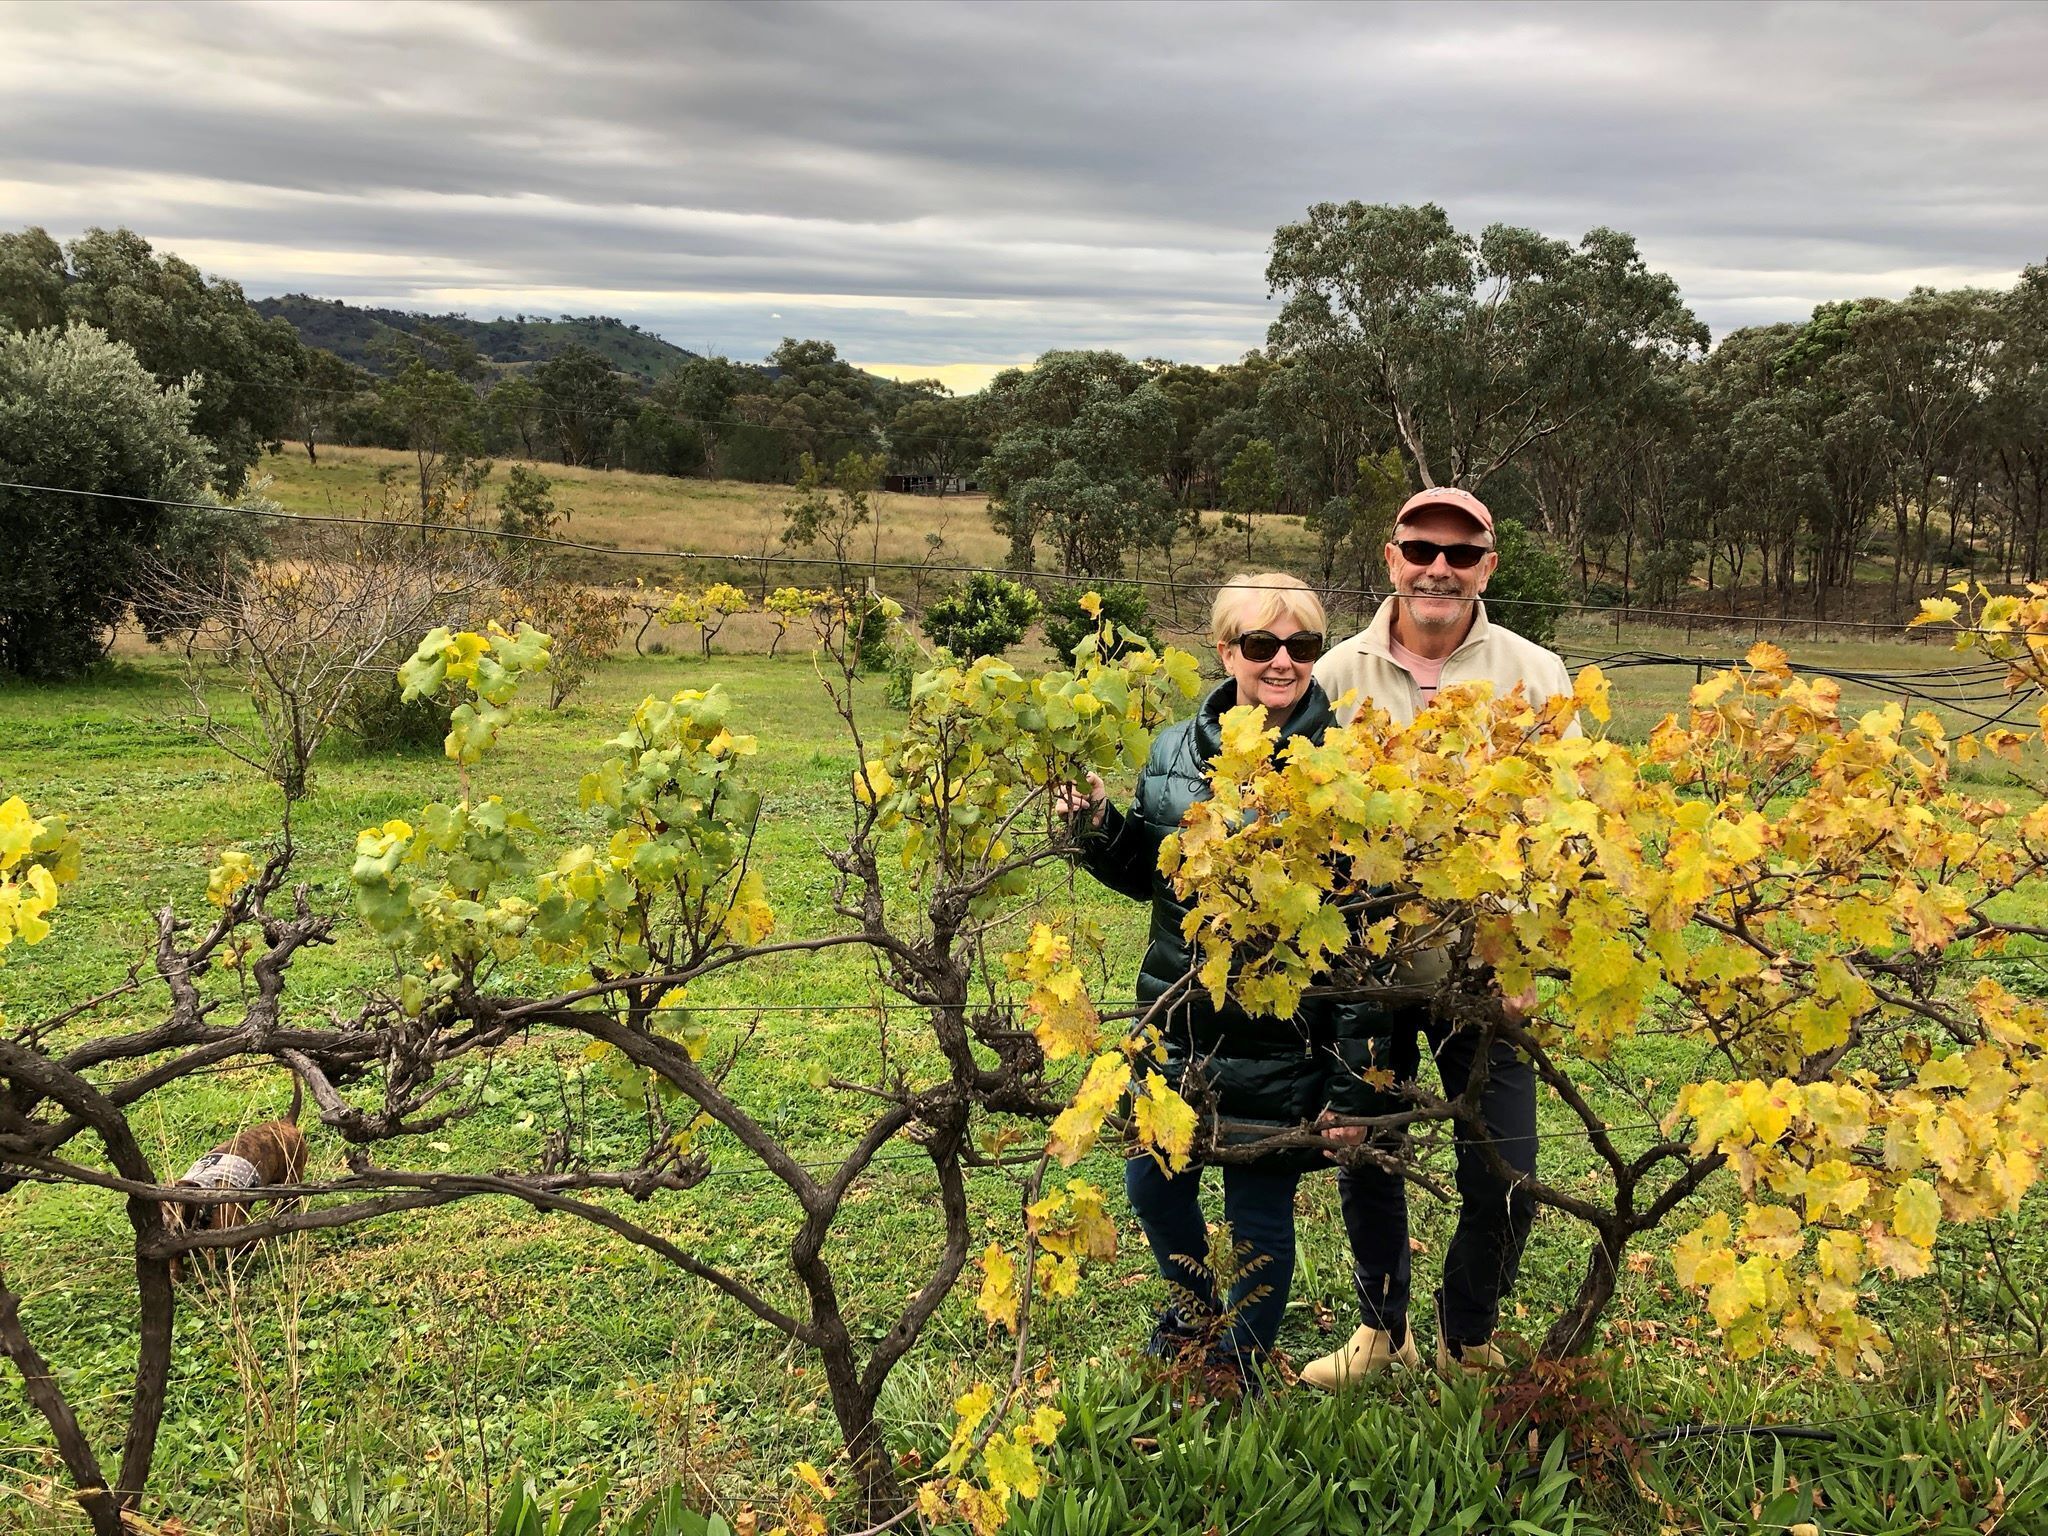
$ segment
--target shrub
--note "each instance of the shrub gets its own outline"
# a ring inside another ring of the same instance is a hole
[[[504,621],[510,628],[522,621],[554,638],[547,678],[550,709],[559,708],[617,648],[623,636],[630,600],[629,595],[566,580],[556,573],[543,572],[507,591]]]
[[[894,708],[908,708],[916,676],[924,668],[927,658],[913,640],[907,639],[891,647],[887,677],[884,687],[885,700]]]
[[[1686,588],[1701,553],[1701,546],[1694,540],[1673,538],[1657,545],[1645,553],[1639,563],[1636,574],[1642,598],[1650,606],[1667,606]]]
[[[366,751],[381,752],[439,749],[448,730],[448,711],[434,698],[405,699],[395,674],[395,662],[392,670],[382,671],[377,681],[351,689],[336,714],[336,724]]]
[[[545,474],[516,464],[509,469],[507,482],[499,498],[499,528],[508,533],[523,536],[550,537],[571,514],[569,509],[559,506],[551,496],[552,482]]]
[[[174,532],[213,547],[214,520],[203,513],[176,519],[154,499],[190,500],[205,496],[209,446],[193,432],[196,384],[160,388],[129,348],[86,325],[0,336],[0,480],[104,494],[77,497],[0,489],[0,668],[35,678],[75,675],[98,660],[148,564],[176,556],[165,542]]]
[[[1076,586],[1066,589],[1045,603],[1044,632],[1047,643],[1063,665],[1071,661],[1075,645],[1098,629],[1098,619],[1082,609],[1081,600],[1089,588]],[[1140,636],[1156,650],[1160,642],[1149,618],[1149,602],[1142,587],[1129,583],[1112,583],[1092,589],[1100,596],[1100,618]]]
[[[1492,620],[1539,645],[1549,646],[1553,642],[1563,605],[1569,602],[1567,570],[1564,560],[1546,540],[1520,522],[1505,518],[1498,521],[1495,540],[1500,562],[1489,583],[1485,598]]]
[[[1012,580],[981,571],[930,606],[923,619],[927,636],[963,662],[986,656],[1000,656],[1020,641],[1041,607],[1036,593]]]
[[[491,553],[463,545],[420,552],[407,530],[374,528],[343,533],[339,530],[306,531],[294,542],[290,559],[242,567],[226,563],[210,569],[164,565],[137,597],[137,610],[173,615],[191,632],[186,679],[193,708],[190,722],[219,747],[270,777],[290,804],[309,793],[313,759],[330,729],[338,727],[375,746],[411,745],[435,740],[437,715],[402,705],[393,688],[396,669],[423,629],[491,598],[504,577]],[[248,700],[254,719],[216,705],[222,669],[235,684],[219,693]]]
[[[870,673],[882,672],[890,667],[893,655],[892,634],[894,619],[891,608],[900,613],[900,607],[887,601],[875,593],[869,592],[853,598],[859,614],[859,621],[852,642],[859,661],[859,671]]]

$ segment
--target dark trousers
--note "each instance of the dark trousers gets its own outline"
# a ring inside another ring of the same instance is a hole
[[[1497,1325],[1500,1299],[1515,1281],[1535,1207],[1519,1183],[1500,1177],[1487,1157],[1478,1133],[1461,1123],[1455,1129],[1456,1185],[1461,1200],[1458,1221],[1443,1267],[1442,1294],[1444,1333],[1460,1346],[1487,1341]],[[1353,1258],[1353,1279],[1366,1324],[1400,1334],[1405,1331],[1412,1285],[1405,1180],[1379,1167],[1340,1168],[1340,1204]],[[1531,1065],[1507,1044],[1496,1041],[1480,1103],[1488,1137],[1509,1166],[1523,1175],[1535,1173],[1537,1147],[1535,1074]],[[1429,1044],[1446,1099],[1463,1094],[1477,1061],[1480,1031],[1451,1031],[1435,1023],[1425,1009],[1393,1014],[1392,1062],[1397,1078],[1414,1081],[1420,1065],[1419,1040]]]
[[[1169,1283],[1171,1306],[1181,1325],[1193,1333],[1209,1326],[1228,1308],[1232,1320],[1217,1341],[1218,1352],[1242,1366],[1254,1365],[1273,1349],[1282,1320],[1296,1262],[1294,1203],[1300,1170],[1271,1170],[1257,1163],[1222,1166],[1223,1211],[1236,1251],[1227,1298],[1221,1306],[1207,1261],[1209,1242],[1200,1202],[1201,1168],[1197,1165],[1178,1175],[1166,1175],[1150,1155],[1138,1155],[1126,1160],[1126,1191],[1164,1279]]]

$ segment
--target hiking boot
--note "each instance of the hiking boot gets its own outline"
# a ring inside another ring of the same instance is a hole
[[[1182,1321],[1176,1312],[1169,1308],[1160,1313],[1144,1348],[1144,1355],[1171,1365],[1178,1364],[1193,1354],[1201,1354],[1205,1342],[1203,1334]]]
[[[1390,1366],[1420,1369],[1421,1360],[1410,1330],[1405,1330],[1398,1346],[1389,1330],[1364,1325],[1355,1330],[1348,1342],[1337,1350],[1309,1363],[1301,1370],[1299,1379],[1306,1384],[1327,1391],[1335,1391],[1364,1379]]]

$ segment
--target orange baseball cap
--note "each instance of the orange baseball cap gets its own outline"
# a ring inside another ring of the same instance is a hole
[[[1401,506],[1394,523],[1396,531],[1413,513],[1432,506],[1442,506],[1464,513],[1490,535],[1495,531],[1492,513],[1476,495],[1457,487],[1433,487],[1416,493]]]

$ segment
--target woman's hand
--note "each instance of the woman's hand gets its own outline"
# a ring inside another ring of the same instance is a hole
[[[1522,1023],[1535,1013],[1540,1005],[1540,995],[1536,984],[1532,981],[1523,991],[1503,997],[1503,1009],[1506,1019],[1511,1023]]]
[[[1100,776],[1091,771],[1087,776],[1087,788],[1085,794],[1079,786],[1068,784],[1053,785],[1053,806],[1057,813],[1071,820],[1087,809],[1090,828],[1100,828],[1105,818],[1107,806],[1106,788]]]
[[[1331,1123],[1337,1118],[1332,1111],[1325,1109],[1318,1118],[1315,1129],[1327,1139],[1348,1145],[1360,1143],[1368,1137],[1368,1127],[1361,1125],[1342,1125]],[[1340,1151],[1326,1150],[1324,1154],[1327,1160],[1338,1161],[1341,1157]]]

